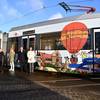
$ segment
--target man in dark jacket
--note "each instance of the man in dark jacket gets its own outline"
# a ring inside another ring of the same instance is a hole
[[[3,71],[3,66],[4,58],[4,54],[1,48],[0,49],[0,71]]]
[[[19,62],[21,67],[21,71],[24,71],[26,69],[27,57],[26,53],[23,48],[24,47],[21,47],[19,52],[18,53],[18,62]]]

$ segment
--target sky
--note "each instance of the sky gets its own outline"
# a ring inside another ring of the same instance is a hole
[[[5,32],[9,32],[12,27],[13,27],[29,24],[43,21],[50,20],[54,19],[67,17],[72,16],[78,15],[86,13],[87,12],[77,11],[79,12],[75,12],[73,11],[69,12],[65,13],[67,12],[59,5],[57,5],[61,2],[64,2],[68,4],[69,5],[73,5],[90,6],[96,8],[96,12],[94,13],[100,13],[100,0],[0,0],[0,31]]]

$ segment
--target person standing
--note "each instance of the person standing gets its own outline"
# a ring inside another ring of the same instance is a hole
[[[28,60],[29,66],[29,71],[30,73],[34,72],[34,64],[36,61],[36,55],[34,51],[33,52],[32,47],[30,47],[29,51],[27,53]]]
[[[0,47],[0,71],[2,72],[3,71],[3,67],[4,57],[4,53]]]
[[[18,62],[19,62],[21,67],[21,71],[24,71],[26,68],[27,56],[23,48],[24,47],[20,47],[20,51],[18,53]]]
[[[9,55],[10,65],[11,69],[10,67],[9,71],[14,71],[15,67],[14,64],[15,52],[13,48],[11,48],[10,51]]]

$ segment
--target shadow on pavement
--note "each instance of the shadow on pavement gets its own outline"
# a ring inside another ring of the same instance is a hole
[[[20,77],[13,73],[5,73],[1,74],[0,72],[0,100],[70,100],[70,99],[64,96],[60,95],[60,94],[49,89],[40,85],[30,81],[24,78]]]

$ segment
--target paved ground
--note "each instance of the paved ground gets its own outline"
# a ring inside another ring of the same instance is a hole
[[[41,85],[57,93],[59,93],[59,94],[64,96],[65,97],[69,98],[71,100],[99,100],[100,96],[100,80],[99,76],[98,78],[92,78],[92,77],[87,79],[74,77],[64,76],[57,76],[54,74],[55,75],[50,74],[52,75],[48,74],[44,73],[45,74],[41,73],[34,73],[34,74],[30,76],[26,76],[26,78],[30,79],[31,81],[36,82],[36,83]]]
[[[42,83],[42,84],[46,84],[47,87],[56,92],[64,96],[66,96],[72,100],[99,100],[100,96],[100,83],[97,82],[97,83],[93,81],[83,80],[64,80],[60,81],[56,80],[58,81],[43,82]]]
[[[34,82],[32,82],[28,80],[23,77],[16,75],[18,74],[11,73],[5,72],[7,73],[0,74],[0,100],[70,100],[67,97],[63,96],[58,93],[51,90],[38,84]]]
[[[15,73],[11,73],[6,71],[4,73],[0,73],[0,100],[99,100],[100,96],[100,79],[84,79],[72,77],[64,76],[58,76],[54,74],[52,76],[52,74],[37,72],[32,73],[34,74],[29,75],[25,73],[17,71]]]

